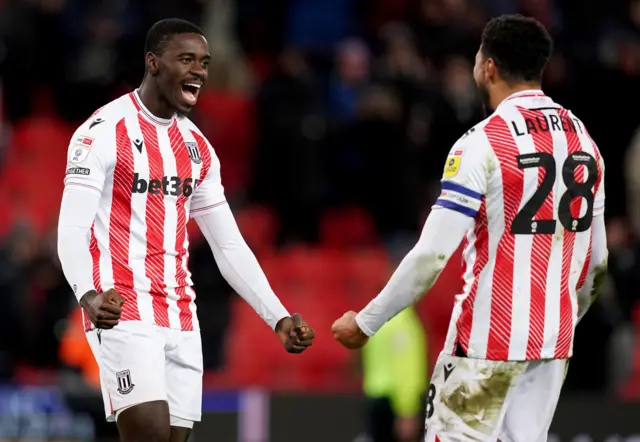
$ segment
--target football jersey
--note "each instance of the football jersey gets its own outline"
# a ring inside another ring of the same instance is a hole
[[[434,207],[448,208],[474,218],[474,227],[465,235],[463,256],[463,290],[456,297],[444,351],[453,355],[459,345],[468,357],[495,360],[527,360],[571,357],[574,332],[577,321],[577,292],[585,282],[591,254],[591,222],[593,217],[603,215],[605,198],[603,181],[604,164],[596,145],[590,137],[582,121],[539,91],[525,91],[513,95],[503,101],[492,115],[466,133],[451,149],[444,168],[441,193]]]
[[[115,100],[100,109],[75,131],[68,152],[65,186],[80,186],[100,194],[100,205],[91,229],[90,250],[93,262],[93,281],[98,292],[113,288],[125,299],[120,321],[135,320],[183,330],[199,330],[188,260],[187,222],[190,216],[206,213],[226,201],[220,177],[220,164],[212,147],[197,128],[188,118],[177,115],[170,119],[161,119],[151,114],[143,105],[136,90]],[[85,315],[85,328],[92,328],[91,323]]]

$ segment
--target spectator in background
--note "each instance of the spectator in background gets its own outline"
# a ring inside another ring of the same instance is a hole
[[[331,51],[335,45],[356,30],[355,9],[359,0],[290,0],[287,13],[286,34],[285,38],[287,44],[313,51]]]
[[[370,54],[369,49],[365,43],[358,39],[350,39],[341,43],[337,51],[336,60],[336,70],[330,81],[329,101],[329,112],[341,122],[351,122],[356,116],[356,109],[359,98],[369,85],[370,75]]]
[[[318,217],[323,207],[324,171],[321,156],[326,126],[318,101],[316,79],[304,53],[294,48],[287,48],[279,55],[276,73],[264,84],[257,97],[257,138],[258,142],[251,196],[255,200],[273,205],[281,216],[280,244],[294,240],[312,242],[317,240]]]
[[[609,389],[615,391],[627,380],[632,368],[635,350],[637,329],[638,324],[634,324],[634,310],[640,300],[640,294],[637,289],[640,285],[640,244],[637,237],[633,236],[626,219],[621,217],[608,219],[607,226],[607,238],[609,254],[608,263],[608,271],[611,289],[607,304],[613,327],[608,360],[610,367],[608,382]]]
[[[59,105],[67,118],[81,121],[111,99],[113,92],[113,84],[120,80],[123,68],[129,67],[133,58],[137,61],[143,49],[137,41],[141,40],[145,27],[141,19],[139,2],[131,0],[65,0],[51,3],[57,4],[59,17],[57,23],[58,31],[68,49],[61,58],[65,64],[58,69],[64,73],[60,86],[56,89]],[[69,100],[70,96],[84,97],[82,100]]]
[[[627,149],[626,156],[624,163],[625,171],[625,179],[627,192],[627,196],[626,200],[631,230],[636,239],[640,239],[640,128],[638,128],[635,133]]]
[[[29,278],[29,266],[34,256],[37,252],[37,246],[36,239],[25,225],[13,230],[0,246],[0,293],[2,294],[3,310],[5,317],[0,323],[0,380],[11,379],[18,361],[25,356],[26,336],[29,313],[28,288],[26,282]]]
[[[363,388],[369,402],[368,413],[368,427],[371,442],[416,442],[423,436],[424,422],[422,398],[428,384],[427,361],[427,343],[424,328],[413,308],[408,308],[387,323],[369,342],[362,350],[364,382]]]

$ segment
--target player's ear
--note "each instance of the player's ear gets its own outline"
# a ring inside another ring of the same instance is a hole
[[[494,81],[492,80],[496,77],[497,71],[497,67],[495,62],[493,58],[487,58],[484,63],[484,70],[485,78],[490,81]]]
[[[148,72],[153,76],[157,75],[159,71],[159,64],[158,59],[155,54],[154,54],[150,52],[146,54],[146,67]]]

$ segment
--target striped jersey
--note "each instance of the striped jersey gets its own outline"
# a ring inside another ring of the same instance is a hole
[[[572,354],[574,332],[577,321],[577,293],[585,281],[591,256],[591,220],[604,214],[604,164],[598,149],[581,121],[570,111],[557,104],[540,91],[522,91],[503,101],[492,115],[466,133],[451,149],[444,168],[441,194],[434,206],[457,211],[475,219],[474,226],[466,235],[463,247],[463,290],[456,297],[444,351],[453,355],[459,345],[468,357],[493,360],[525,360],[569,358]]]
[[[136,90],[115,100],[95,112],[93,116],[78,128],[71,140],[68,153],[65,186],[80,186],[100,193],[100,205],[91,229],[90,250],[93,262],[93,282],[98,293],[113,288],[125,299],[120,321],[134,320],[182,330],[199,330],[190,273],[187,266],[188,256],[187,222],[190,216],[206,213],[226,200],[221,182],[219,162],[212,147],[193,123],[185,117],[175,116],[170,119],[158,119],[144,107]],[[85,315],[85,330],[93,326]]]

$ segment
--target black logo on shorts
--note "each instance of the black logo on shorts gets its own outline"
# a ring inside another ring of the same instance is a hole
[[[452,363],[448,363],[448,364],[444,366],[444,377],[445,383],[454,369],[455,368]]]
[[[135,386],[132,382],[130,374],[130,370],[122,370],[124,371],[117,372],[116,375],[118,386],[117,392],[121,394],[125,395],[131,392]]]
[[[194,164],[199,164],[201,163],[201,159],[198,147],[197,148],[197,143],[193,142],[185,142],[190,157]]]

